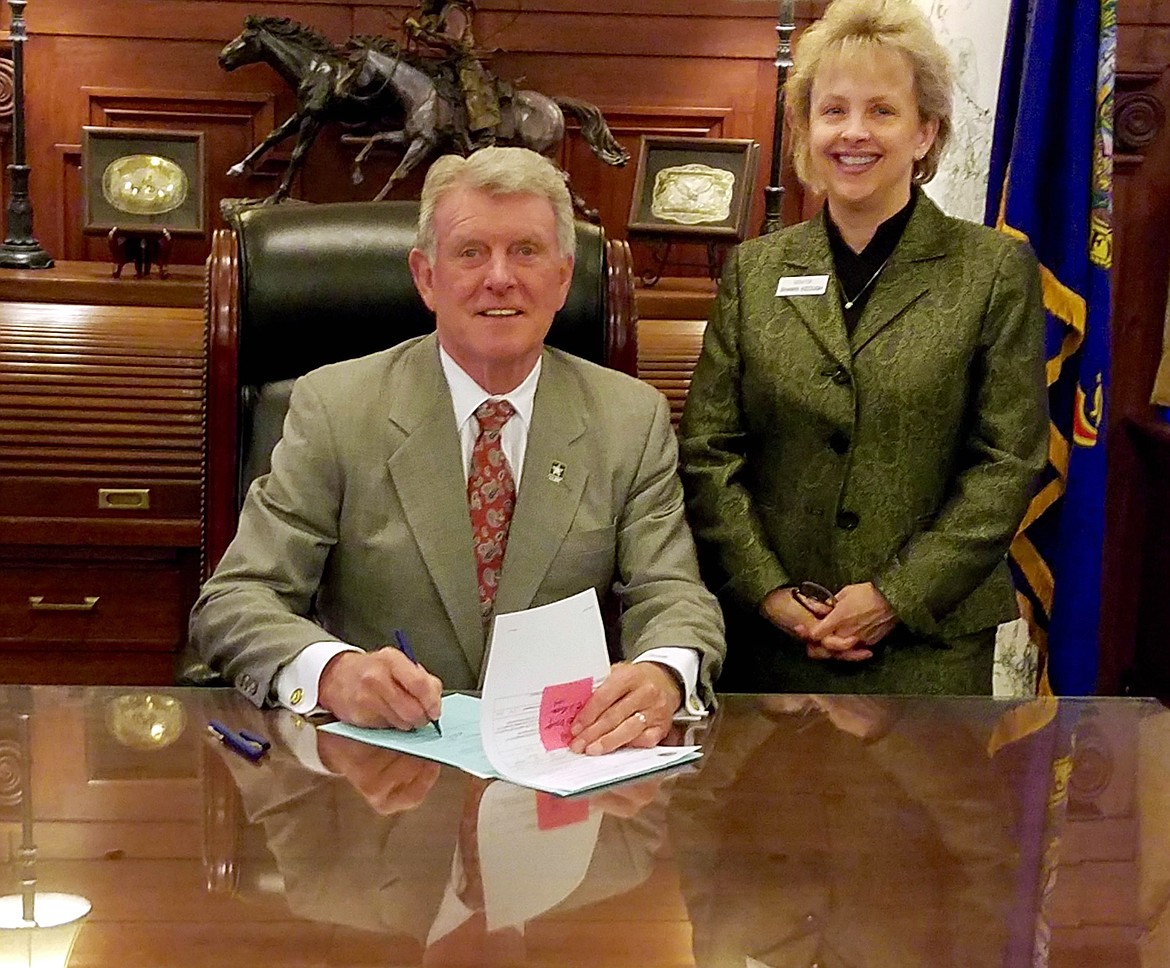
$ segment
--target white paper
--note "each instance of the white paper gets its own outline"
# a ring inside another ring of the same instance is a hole
[[[567,748],[548,750],[542,742],[539,719],[542,695],[546,687],[591,678],[595,687],[608,675],[609,664],[602,621],[594,590],[589,589],[564,600],[527,610],[495,617],[481,703],[481,735],[487,760],[501,777],[525,786],[562,795],[583,791],[688,761],[700,755],[697,747],[657,747],[651,750],[626,748],[599,756],[578,755]]]
[[[558,905],[581,884],[588,870],[596,845],[602,817],[602,810],[583,807],[587,812],[583,819],[541,829],[538,813],[538,792],[499,782],[489,785],[481,798],[477,823],[480,871],[483,885],[484,908],[488,931],[519,926]]]

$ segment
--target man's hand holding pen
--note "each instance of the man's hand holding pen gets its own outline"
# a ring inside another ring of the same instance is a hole
[[[439,719],[441,710],[442,681],[394,647],[390,647],[371,652],[342,652],[326,664],[319,681],[318,702],[340,719],[357,726],[409,730],[424,726]]]

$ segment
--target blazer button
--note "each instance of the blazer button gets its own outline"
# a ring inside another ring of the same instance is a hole
[[[851,442],[849,436],[844,432],[837,430],[830,435],[828,442],[830,448],[836,455],[843,455],[847,453]]]
[[[846,531],[851,531],[857,528],[859,524],[859,517],[855,512],[849,511],[842,511],[837,514],[836,523],[839,528]]]
[[[847,369],[843,366],[839,365],[832,373],[831,378],[834,383],[840,386],[848,385],[851,381],[850,375]]]

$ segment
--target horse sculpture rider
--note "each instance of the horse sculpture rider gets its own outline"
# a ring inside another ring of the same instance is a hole
[[[503,121],[496,79],[486,69],[482,60],[483,52],[477,48],[471,22],[476,10],[475,0],[423,0],[418,18],[407,18],[404,25],[409,42],[425,53],[437,52],[442,60],[452,65],[457,76],[466,116],[466,151],[496,143],[495,132]]]

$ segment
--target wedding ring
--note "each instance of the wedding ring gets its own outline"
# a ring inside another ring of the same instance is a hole
[[[634,718],[638,719],[642,726],[645,727],[648,721],[646,715],[640,711],[636,711],[633,715]]]

